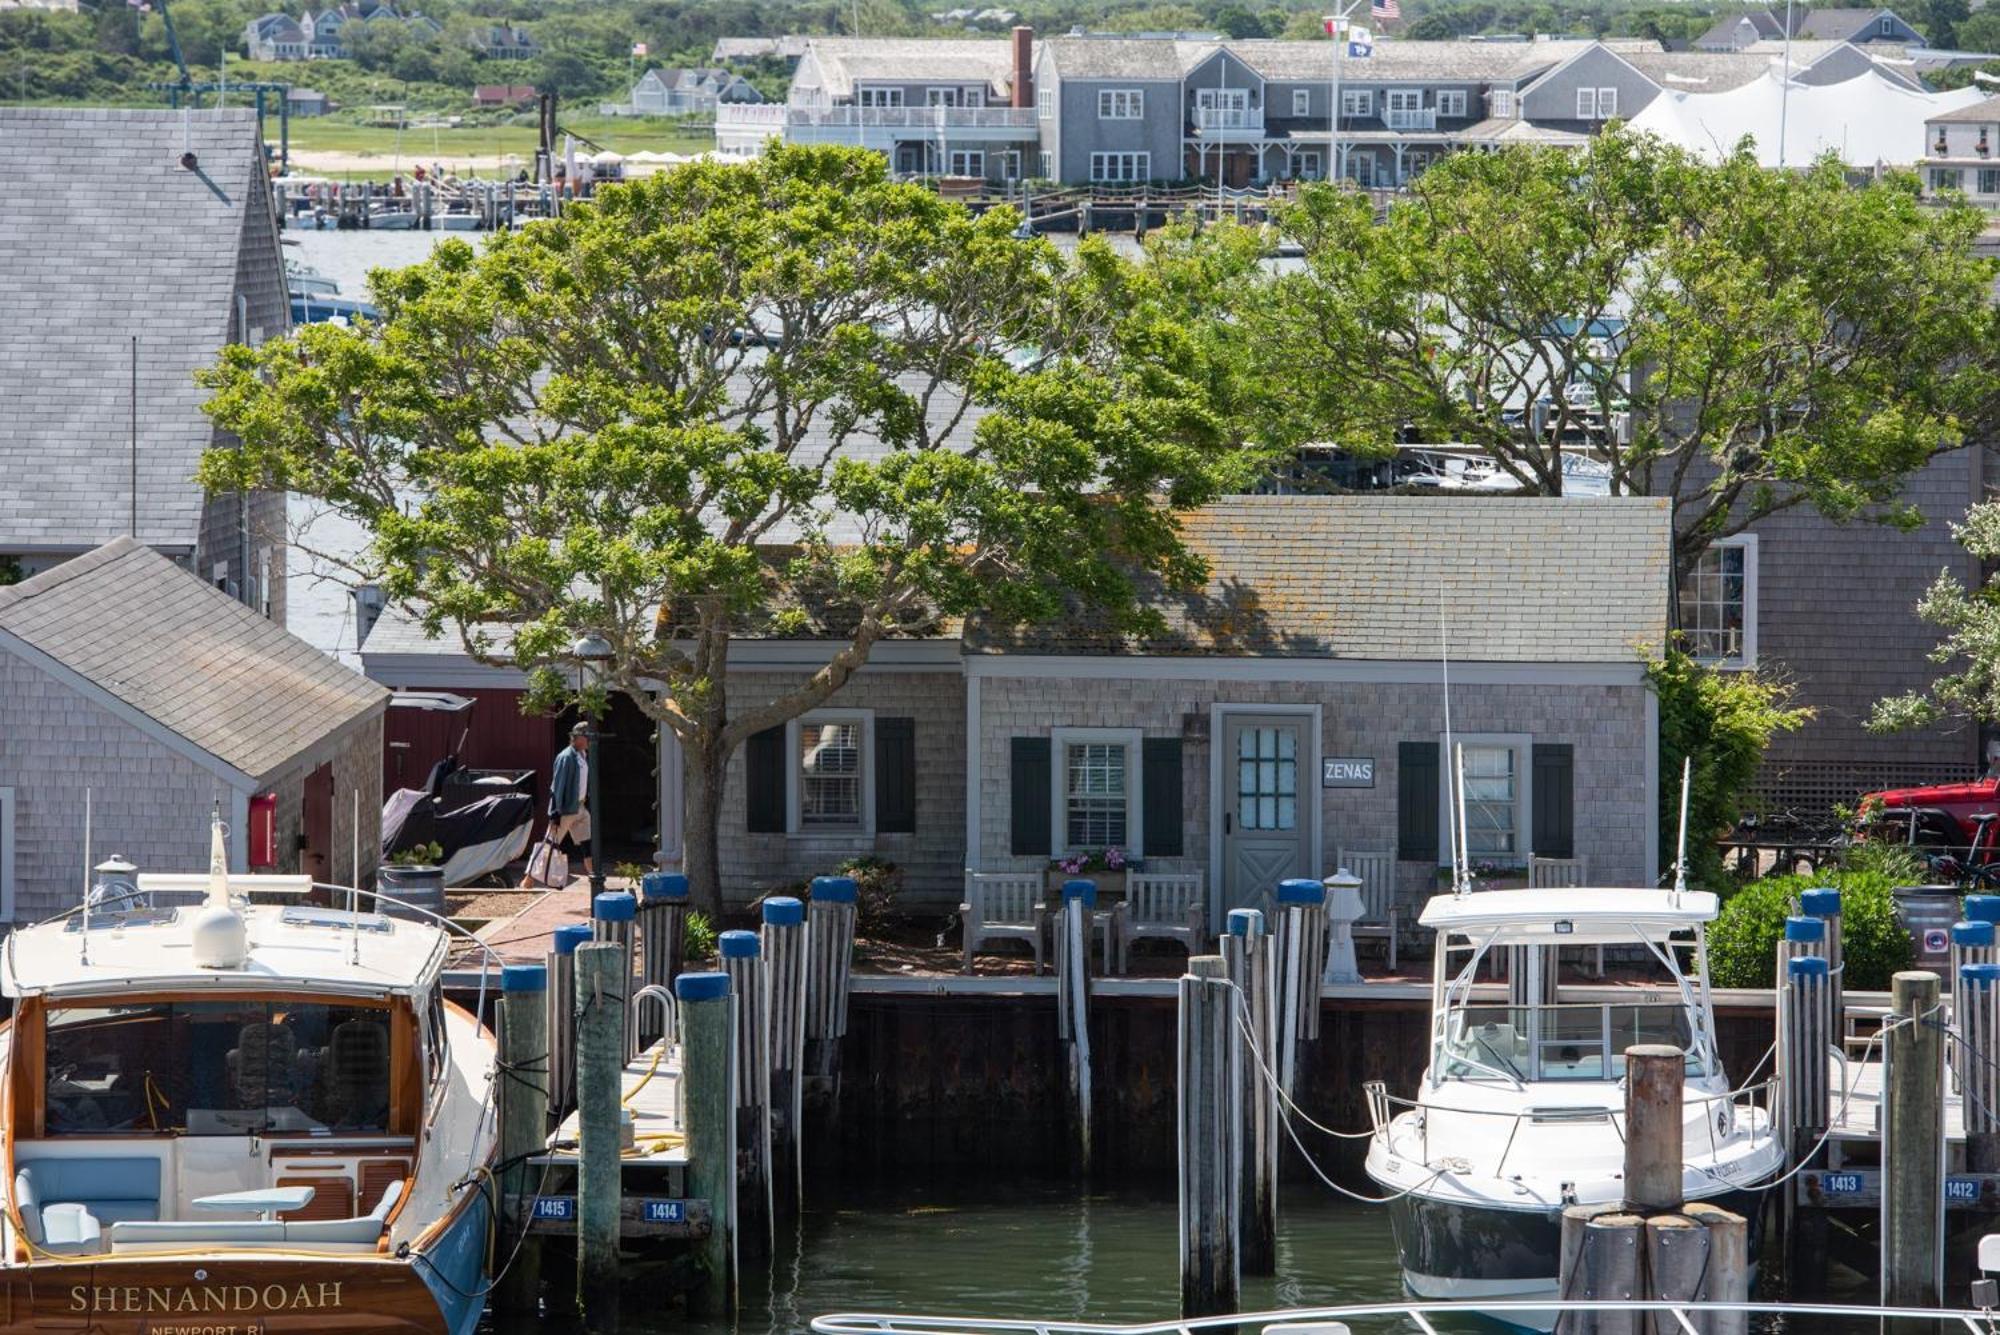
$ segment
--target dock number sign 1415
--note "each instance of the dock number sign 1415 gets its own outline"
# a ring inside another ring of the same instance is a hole
[[[1370,758],[1342,757],[1338,758],[1324,758],[1322,762],[1322,787],[1327,788],[1373,788],[1375,784],[1375,759]]]

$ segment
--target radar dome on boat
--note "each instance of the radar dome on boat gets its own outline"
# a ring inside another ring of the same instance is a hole
[[[192,959],[197,967],[212,969],[232,969],[240,967],[247,959],[248,951],[247,933],[243,915],[232,906],[210,903],[200,910],[191,923]]]

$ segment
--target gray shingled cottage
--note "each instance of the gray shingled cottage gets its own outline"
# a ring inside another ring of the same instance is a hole
[[[980,624],[878,645],[864,669],[820,710],[752,739],[732,758],[725,784],[721,849],[726,891],[738,901],[869,853],[903,868],[905,907],[955,905],[965,870],[1038,869],[1077,847],[1121,846],[1155,868],[1202,868],[1223,892],[1209,897],[1217,915],[1287,875],[1331,873],[1343,850],[1393,851],[1400,895],[1413,906],[1432,890],[1445,857],[1439,595],[1450,632],[1453,724],[1472,773],[1475,860],[1517,868],[1532,854],[1584,858],[1593,882],[1650,885],[1657,875],[1657,717],[1642,663],[1661,651],[1667,624],[1669,510],[1660,500],[1248,496],[1188,516],[1187,539],[1211,561],[1212,580],[1199,594],[1157,595],[1170,629],[1154,642],[1115,642],[1083,623],[1000,631]],[[406,619],[386,617],[361,650],[368,674],[393,686],[493,690],[524,685],[518,673],[470,663],[453,639],[426,641]],[[816,643],[753,640],[732,647],[731,699],[747,707],[808,674],[828,650]],[[667,861],[682,849],[678,748],[669,735],[660,744],[658,842]],[[652,773],[605,779],[653,785]]]
[[[198,871],[207,864],[210,811],[219,804],[230,831],[232,864],[351,880],[357,794],[362,877],[372,874],[379,846],[383,721],[388,693],[143,545],[122,537],[0,592],[0,922],[31,921],[76,904],[84,881],[86,790],[91,794],[93,857],[120,853],[144,870]]]
[[[67,108],[0,108],[0,178],[14,184],[0,194],[0,379],[8,409],[0,418],[0,555],[30,574],[123,535],[134,536],[280,624],[284,621],[284,497],[277,494],[206,497],[192,479],[203,449],[231,442],[199,411],[206,394],[192,379],[229,342],[257,343],[288,331],[289,302],[254,111],[111,110]]]

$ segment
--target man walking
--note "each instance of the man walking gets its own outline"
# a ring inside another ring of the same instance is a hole
[[[595,874],[589,855],[591,820],[587,804],[589,789],[589,724],[579,720],[571,729],[570,746],[560,751],[554,762],[548,809],[548,827],[543,839],[582,859],[586,876]],[[521,889],[535,889],[536,882],[531,875],[522,881]]]

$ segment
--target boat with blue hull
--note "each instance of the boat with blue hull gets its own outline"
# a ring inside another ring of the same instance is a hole
[[[7,1294],[0,1332],[74,1328],[134,1335],[225,1328],[245,1333],[394,1331],[471,1335],[485,1307],[487,1246],[494,1225],[490,1173],[497,1147],[494,1038],[473,1015],[445,1001],[440,985],[450,938],[442,923],[377,898],[378,912],[315,905],[308,877],[230,873],[219,823],[207,874],[121,876],[114,862],[77,911],[13,934],[0,954],[0,987],[14,1002],[14,1017],[0,1036],[0,1079],[6,1110],[0,1213],[0,1280]]]

